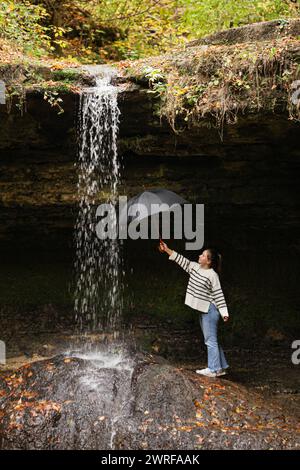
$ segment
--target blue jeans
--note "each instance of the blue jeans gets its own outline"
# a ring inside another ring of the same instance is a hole
[[[218,310],[214,304],[210,303],[209,309],[207,313],[200,313],[199,318],[200,325],[204,336],[204,340],[207,347],[208,357],[208,367],[211,371],[215,372],[229,367],[225,357],[224,352],[222,348],[218,343],[217,334],[218,323],[220,318],[220,314]]]

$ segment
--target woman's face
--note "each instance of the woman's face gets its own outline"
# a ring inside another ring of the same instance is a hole
[[[211,262],[210,260],[210,256],[208,250],[204,250],[200,256],[199,255],[198,261],[201,266],[210,267]]]

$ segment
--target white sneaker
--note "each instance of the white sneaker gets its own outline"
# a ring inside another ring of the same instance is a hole
[[[206,369],[196,370],[196,373],[201,375],[209,377],[213,377],[214,378],[218,376],[216,372],[211,371],[209,368],[204,368]]]

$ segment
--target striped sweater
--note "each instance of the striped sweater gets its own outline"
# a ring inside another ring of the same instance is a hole
[[[185,304],[204,313],[207,313],[209,308],[210,303],[213,303],[217,308],[223,318],[229,315],[226,303],[218,275],[212,268],[206,269],[202,268],[198,262],[194,262],[189,260],[180,254],[173,250],[172,254],[168,257],[180,265],[185,271],[189,273],[189,278],[185,300]]]

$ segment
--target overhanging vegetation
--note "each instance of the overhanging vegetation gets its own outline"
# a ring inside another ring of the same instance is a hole
[[[300,75],[300,44],[298,39],[285,37],[268,41],[228,45],[201,45],[178,50],[173,53],[128,63],[121,63],[126,77],[131,80],[142,83],[148,82],[149,91],[159,98],[157,110],[161,117],[166,117],[176,133],[187,126],[206,125],[216,125],[220,130],[221,136],[224,123],[235,124],[240,113],[272,112],[278,109],[281,113],[286,111],[289,119],[300,120],[299,100],[293,99],[297,91],[297,81]]]

